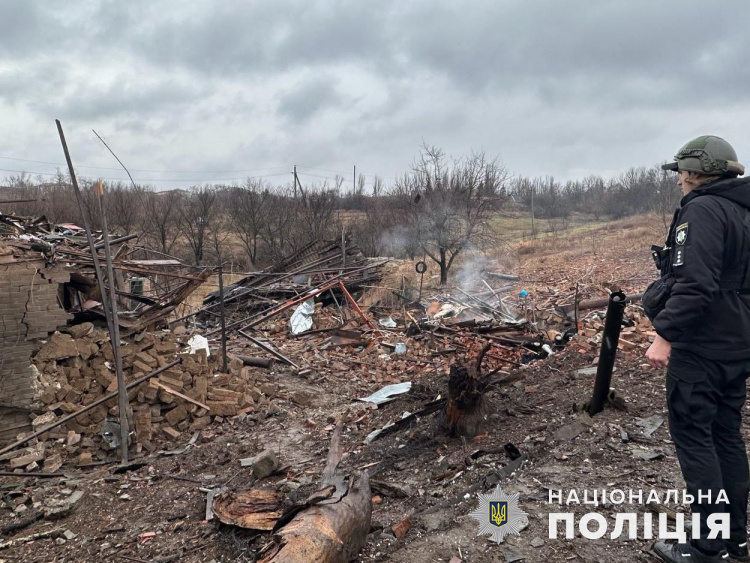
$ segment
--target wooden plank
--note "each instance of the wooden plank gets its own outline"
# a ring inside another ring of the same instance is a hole
[[[165,266],[169,265],[170,266],[184,266],[184,264],[178,260],[174,259],[165,259],[161,260],[157,259],[150,260],[129,260],[121,262],[126,265],[130,264],[142,266],[152,266],[156,265]]]
[[[164,384],[159,381],[153,381],[156,386],[173,395],[189,402],[206,410],[210,412],[210,407],[183,394]]]

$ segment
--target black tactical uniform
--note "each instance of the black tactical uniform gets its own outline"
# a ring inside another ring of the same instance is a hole
[[[750,179],[720,176],[716,180],[688,193],[682,200],[673,220],[661,263],[662,275],[669,280],[670,291],[663,307],[652,320],[657,333],[671,344],[666,384],[669,425],[688,492],[696,499],[692,506],[693,513],[700,513],[701,538],[685,546],[667,546],[664,541],[655,543],[654,550],[666,561],[712,561],[732,555],[735,560],[745,561],[747,536],[747,507],[750,479],[747,454],[741,432],[741,410],[746,398],[746,379],[750,373],[750,294],[747,279],[750,254]],[[707,539],[707,518],[714,513],[730,513],[730,541]],[[699,491],[711,494],[712,503],[698,503]],[[722,488],[726,493],[730,504],[715,502]],[[703,560],[703,554],[719,554]]]
[[[729,499],[729,506],[693,503],[693,512],[700,512],[704,532],[708,515],[714,512],[730,512],[732,540],[741,544],[746,541],[748,483],[748,461],[741,433],[741,411],[746,395],[746,379],[750,365],[750,295],[739,293],[748,263],[743,219],[750,207],[750,178],[717,181],[684,197],[674,224],[674,245],[669,252],[670,262],[675,281],[664,309],[653,321],[656,332],[672,344],[667,376],[667,399],[670,429],[689,493],[698,499],[698,491],[711,491],[713,500],[724,488]],[[722,541],[701,540],[698,545],[710,550],[722,549]]]
[[[665,307],[653,321],[655,330],[676,349],[688,350],[710,360],[750,360],[750,295],[740,291],[746,283],[750,245],[745,235],[746,221],[750,204],[750,178],[718,179],[686,195],[681,201],[670,228],[668,259],[662,264],[662,275],[667,274],[670,268],[675,279]]]

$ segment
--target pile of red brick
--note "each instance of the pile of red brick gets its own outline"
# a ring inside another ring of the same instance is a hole
[[[243,367],[242,360],[231,359],[229,374],[217,373],[213,355],[209,359],[202,350],[190,355],[186,342],[189,336],[178,331],[144,332],[121,345],[124,379],[127,384],[170,363],[179,356],[181,363],[128,390],[130,410],[129,417],[134,427],[130,445],[137,451],[154,451],[159,441],[178,439],[183,431],[195,431],[206,427],[214,420],[252,411],[263,393],[254,386],[253,368]],[[32,359],[38,372],[36,379],[36,399],[32,424],[35,430],[43,428],[62,417],[75,412],[117,389],[112,347],[106,331],[89,323],[69,327],[66,333],[55,332]],[[0,461],[10,460],[12,468],[34,470],[45,459],[45,470],[56,470],[64,458],[81,465],[114,456],[100,433],[108,420],[118,421],[118,400],[114,398],[43,434],[35,445],[16,450],[0,457]]]

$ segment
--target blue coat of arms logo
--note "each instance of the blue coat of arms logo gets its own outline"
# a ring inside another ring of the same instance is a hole
[[[493,540],[500,544],[507,534],[519,535],[521,529],[525,527],[527,514],[519,508],[518,501],[519,496],[517,493],[508,495],[504,493],[499,485],[491,494],[478,494],[479,502],[478,508],[469,514],[479,522],[477,535],[490,534]]]

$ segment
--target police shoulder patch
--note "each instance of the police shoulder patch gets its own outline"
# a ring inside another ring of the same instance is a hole
[[[678,245],[684,245],[687,239],[688,231],[688,221],[678,226],[675,233],[675,243]]]

